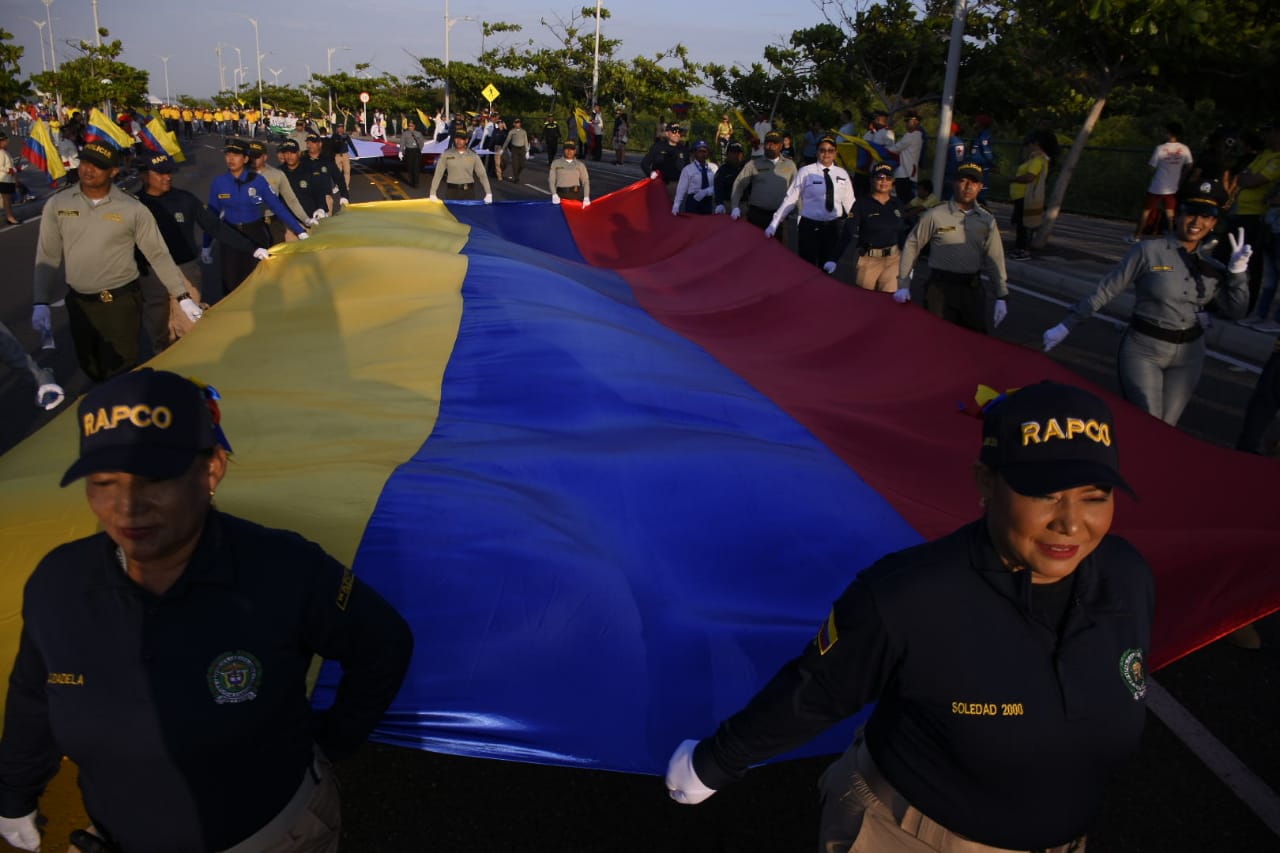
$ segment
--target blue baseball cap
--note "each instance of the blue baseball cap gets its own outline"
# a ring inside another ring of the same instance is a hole
[[[209,451],[219,444],[230,449],[216,422],[216,392],[175,373],[145,368],[115,377],[89,391],[79,404],[77,421],[80,435],[80,457],[62,476],[61,487],[92,473],[118,471],[158,480],[173,479],[186,471],[199,453]]]

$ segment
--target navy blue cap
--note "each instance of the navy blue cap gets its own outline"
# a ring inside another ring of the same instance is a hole
[[[160,153],[153,153],[151,155],[141,158],[136,167],[141,171],[151,171],[160,174],[173,174],[176,170],[176,165],[173,159],[166,154]]]
[[[217,393],[211,387],[203,388],[191,380],[173,373],[145,368],[115,377],[89,391],[78,405],[78,422],[80,437],[80,457],[64,474],[60,485],[65,486],[77,479],[98,472],[123,472],[158,480],[172,479],[185,472],[199,453],[227,443],[215,419]]]
[[[1093,394],[1077,387],[1048,381],[1025,387],[997,399],[986,407],[983,417],[983,443],[978,460],[998,471],[1013,490],[1023,495],[1041,496],[1087,485],[1120,487],[1133,496],[1133,490],[1119,473],[1119,456],[1113,416],[1106,403]]]

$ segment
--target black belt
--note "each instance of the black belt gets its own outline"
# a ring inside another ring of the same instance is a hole
[[[1135,331],[1162,341],[1178,344],[1190,342],[1197,340],[1204,334],[1204,328],[1198,324],[1190,328],[1178,330],[1167,329],[1159,326],[1138,316],[1131,316],[1130,327]]]
[[[453,183],[447,183],[447,186],[451,188],[467,190],[473,187],[474,183],[457,184]]]
[[[139,281],[136,279],[123,285],[113,288],[90,293],[83,293],[73,289],[69,290],[69,295],[81,301],[97,301],[105,303],[114,302],[115,294],[140,288]]]
[[[866,246],[860,246],[858,251],[860,256],[878,257],[890,257],[898,253],[898,248],[895,244],[890,246],[877,248]]]
[[[930,280],[936,280],[943,286],[957,286],[971,288],[979,287],[980,281],[978,272],[966,273],[934,268],[931,273]]]

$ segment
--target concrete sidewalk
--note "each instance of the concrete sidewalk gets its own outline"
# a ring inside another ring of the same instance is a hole
[[[1124,238],[1133,233],[1134,223],[1092,218],[1074,214],[1063,214],[1056,225],[1047,248],[1032,253],[1032,260],[1007,260],[1007,270],[1010,283],[1071,304],[1093,292],[1104,275],[1119,262],[1130,246]],[[1216,316],[1205,337],[1210,351],[1259,367],[1271,354],[1276,337]],[[990,205],[1000,223],[1006,254],[1014,244],[1014,234],[1009,222],[1012,209],[1011,204],[997,202]],[[1128,290],[1099,312],[1126,322],[1134,304],[1133,292]]]

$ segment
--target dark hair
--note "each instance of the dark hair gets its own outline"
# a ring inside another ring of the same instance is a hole
[[[926,190],[927,193],[933,193],[933,182],[927,178],[923,178],[918,181],[918,185]]]
[[[1183,126],[1180,122],[1174,121],[1170,121],[1165,126],[1166,131],[1170,134],[1176,137],[1180,137],[1183,132]]]

